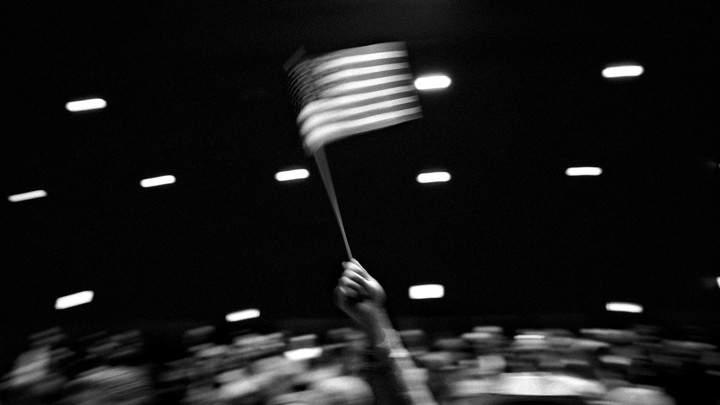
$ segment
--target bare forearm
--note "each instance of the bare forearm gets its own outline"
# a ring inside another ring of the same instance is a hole
[[[435,401],[425,382],[419,379],[415,371],[417,367],[409,353],[402,344],[399,334],[393,327],[387,314],[382,310],[377,313],[374,322],[366,328],[371,355],[380,366],[375,369],[375,375],[370,377],[376,381],[373,385],[377,387],[376,395],[384,398],[377,398],[379,403],[401,403],[415,405],[436,405]]]
[[[344,272],[335,291],[335,302],[345,312],[363,329],[367,336],[368,346],[365,355],[367,377],[371,384],[375,393],[377,404],[408,405],[437,405],[424,382],[418,377],[417,368],[409,354],[403,346],[398,333],[394,329],[384,308],[385,293],[380,285],[355,259],[343,263]]]

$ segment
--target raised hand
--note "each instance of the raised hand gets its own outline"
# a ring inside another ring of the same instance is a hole
[[[359,325],[368,335],[371,342],[378,339],[382,340],[382,331],[385,321],[384,314],[385,292],[382,287],[360,264],[356,259],[342,263],[344,271],[335,290],[335,304]]]

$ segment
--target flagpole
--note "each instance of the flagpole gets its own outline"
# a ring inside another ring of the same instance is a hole
[[[326,155],[323,146],[320,146],[314,153],[315,160],[329,198],[341,232],[348,258],[348,260],[352,260],[353,258],[349,245],[342,219],[333,184],[330,170]]]

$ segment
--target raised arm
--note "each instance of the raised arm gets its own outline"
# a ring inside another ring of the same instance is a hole
[[[385,293],[382,287],[355,259],[343,263],[344,271],[335,290],[335,303],[366,333],[368,340],[368,347],[365,353],[366,363],[365,371],[376,397],[376,404],[436,405],[436,402],[424,382],[410,376],[417,367],[400,340],[399,334],[395,331],[385,310]]]

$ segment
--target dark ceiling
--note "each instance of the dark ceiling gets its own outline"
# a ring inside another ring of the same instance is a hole
[[[716,160],[720,158],[717,57],[720,41],[717,3],[636,1],[320,0],[230,1],[101,2],[93,1],[15,1],[3,14],[0,141],[0,207],[3,322],[58,321],[53,305],[56,297],[90,288],[96,301],[77,312],[79,319],[218,319],[233,309],[260,308],[264,317],[339,316],[329,297],[345,254],[340,234],[313,160],[304,155],[284,81],[283,63],[302,45],[312,54],[385,41],[407,41],[414,73],[444,72],[454,81],[448,90],[421,94],[424,119],[331,144],[327,152],[353,253],[387,288],[394,314],[439,315],[602,312],[608,300],[642,302],[648,311],[716,312],[720,291],[711,281],[720,274],[720,180]],[[635,80],[607,81],[599,74],[606,64],[627,61],[641,63],[646,72]],[[408,285],[431,282],[445,284],[445,299],[417,303],[406,298]],[[74,115],[64,109],[66,101],[96,95],[108,100],[106,110]],[[424,187],[413,180],[422,169],[440,167],[453,175],[450,183]],[[309,168],[310,179],[292,184],[275,182],[274,172],[296,166]],[[601,177],[567,178],[565,168],[578,165],[601,166]],[[138,186],[141,178],[173,174],[177,183],[147,190]],[[11,204],[5,196],[38,189],[47,190],[47,198]]]

